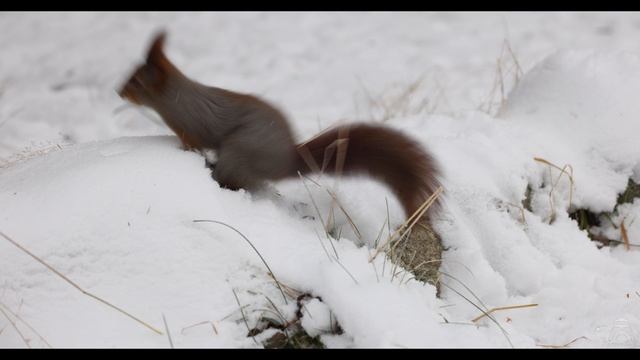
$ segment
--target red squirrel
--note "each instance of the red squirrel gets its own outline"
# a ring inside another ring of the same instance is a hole
[[[439,186],[437,178],[439,172],[435,160],[417,143],[400,132],[383,126],[360,123],[344,125],[330,129],[301,144],[296,144],[287,119],[275,106],[255,96],[204,85],[190,79],[174,66],[165,55],[163,50],[166,34],[160,31],[153,40],[145,62],[137,68],[118,92],[121,97],[137,105],[143,105],[154,109],[177,135],[186,149],[206,150],[211,148],[217,152],[218,159],[211,176],[223,187],[236,190],[242,188],[250,191],[259,187],[265,182],[295,177],[301,174],[321,171],[331,174],[366,174],[387,184],[399,199],[407,216],[411,216]]]

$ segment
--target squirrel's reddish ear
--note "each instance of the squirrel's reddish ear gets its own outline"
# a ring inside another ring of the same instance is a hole
[[[166,37],[166,31],[161,31],[155,36],[153,40],[147,56],[147,63],[149,64],[153,63],[159,65],[166,61],[166,58],[163,51],[164,44]]]

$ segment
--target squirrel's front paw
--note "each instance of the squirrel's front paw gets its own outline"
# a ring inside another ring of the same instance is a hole
[[[217,152],[215,150],[211,149],[205,149],[201,151],[201,153],[205,158],[205,160],[208,165],[212,164],[214,167],[218,160]]]

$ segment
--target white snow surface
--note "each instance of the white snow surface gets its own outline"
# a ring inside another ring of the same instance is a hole
[[[630,178],[640,182],[640,101],[640,14],[606,13],[126,13],[4,13],[0,15],[2,62],[0,69],[0,230],[86,291],[112,303],[165,333],[160,335],[75,288],[2,237],[0,245],[0,347],[259,347],[275,330],[247,338],[247,326],[254,327],[261,316],[291,320],[298,309],[294,298],[284,298],[269,272],[282,284],[314,297],[303,303],[301,326],[329,347],[534,347],[548,346],[591,347],[640,346],[640,254],[637,247],[609,246],[599,249],[567,214],[569,210],[611,211]],[[202,155],[184,150],[153,112],[127,107],[114,91],[141,59],[152,33],[162,27],[169,30],[167,53],[186,73],[204,83],[263,96],[285,110],[301,141],[329,125],[354,120],[382,121],[421,142],[441,164],[445,205],[434,221],[445,245],[441,299],[434,287],[414,280],[380,255],[369,263],[377,235],[401,224],[405,216],[390,190],[367,178],[335,179],[325,177],[282,181],[258,194],[221,189],[211,178]],[[640,245],[640,200],[624,205],[600,231],[609,238],[622,240],[619,225],[624,221],[631,245]],[[335,223],[342,230],[337,240],[326,236],[313,201],[326,222],[333,202],[325,189],[332,189],[359,230],[359,237],[337,207]],[[531,304],[538,306],[498,311],[473,323],[484,309]],[[531,211],[521,209],[528,185],[531,189]],[[573,181],[543,160],[572,172]],[[417,79],[423,79],[406,98],[401,95]],[[249,240],[220,223],[193,221],[212,220],[232,226]],[[343,334],[331,333],[338,323]]]

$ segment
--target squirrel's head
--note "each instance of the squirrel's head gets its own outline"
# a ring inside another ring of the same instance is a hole
[[[163,52],[163,48],[166,36],[166,32],[162,31],[157,34],[154,38],[146,58],[146,62],[138,67],[120,89],[118,93],[121,97],[139,105],[143,105],[147,104],[149,99],[156,95],[162,90],[167,78],[171,71],[176,71]]]

